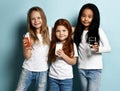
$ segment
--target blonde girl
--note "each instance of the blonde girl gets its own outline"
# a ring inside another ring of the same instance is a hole
[[[44,11],[39,7],[33,7],[29,9],[27,19],[27,25],[28,31],[25,36],[27,36],[29,40],[30,44],[29,46],[28,43],[28,39],[27,41],[25,37],[23,40],[23,47],[25,60],[24,60],[23,64],[22,68],[23,67],[22,71],[16,91],[27,91],[28,88],[32,82],[33,81],[35,81],[35,91],[46,91],[47,77],[48,64],[47,63],[48,58],[49,44],[50,43],[49,32],[48,30],[46,17]]]

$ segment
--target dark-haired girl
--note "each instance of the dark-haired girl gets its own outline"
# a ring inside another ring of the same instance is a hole
[[[102,58],[102,53],[107,52],[109,52],[111,49],[108,41],[106,36],[104,32],[100,27],[99,29],[100,21],[100,16],[98,8],[97,9],[96,5],[89,3],[88,3],[84,5],[83,6],[80,11],[79,14],[77,23],[74,34],[74,42],[76,43],[78,50],[79,57],[78,58],[78,64],[79,74],[82,86],[82,91],[99,91],[100,89],[101,71],[103,67]]]

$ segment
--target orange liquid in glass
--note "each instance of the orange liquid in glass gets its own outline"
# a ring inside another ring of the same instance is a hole
[[[26,46],[24,47],[30,47],[31,45],[31,43],[28,37],[25,37],[26,42]]]

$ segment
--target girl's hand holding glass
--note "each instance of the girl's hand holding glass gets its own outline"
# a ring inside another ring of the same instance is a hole
[[[58,57],[62,57],[62,59],[65,54],[63,50],[62,49],[58,49],[60,50],[57,50],[57,55]]]
[[[24,55],[25,58],[28,59],[31,57],[32,53],[31,50],[32,52],[31,43],[28,37],[24,37],[23,42]]]
[[[92,44],[93,46],[96,41],[96,37],[89,37],[88,39],[88,43],[89,43],[91,48],[92,48]]]
[[[95,52],[98,52],[99,51],[99,47],[98,42],[95,42],[93,46],[92,44],[92,50],[93,48]]]
[[[88,41],[90,45],[91,50],[97,52],[98,52],[99,48],[98,42],[96,42],[96,37],[89,37]]]
[[[23,46],[26,47],[31,47],[31,43],[29,38],[28,37],[24,37],[23,42]]]
[[[55,55],[59,55],[57,53],[58,50],[62,49],[63,44],[61,43],[56,43],[55,54]]]

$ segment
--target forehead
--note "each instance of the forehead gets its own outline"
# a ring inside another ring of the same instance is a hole
[[[56,29],[68,29],[63,25],[58,25]]]
[[[34,16],[41,16],[40,13],[41,12],[36,11],[32,11],[31,13],[31,17]]]
[[[83,10],[82,14],[89,15],[93,15],[93,11],[90,9],[87,8]]]

